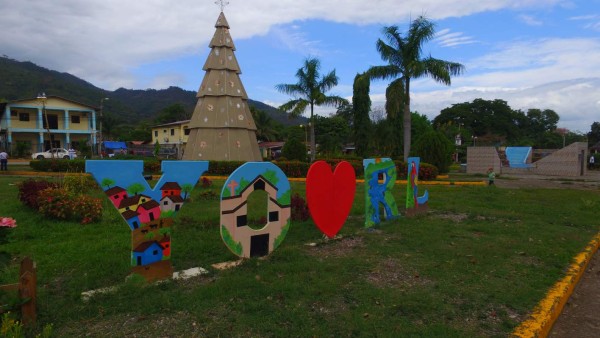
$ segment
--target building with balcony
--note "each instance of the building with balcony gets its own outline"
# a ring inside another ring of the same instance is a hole
[[[44,99],[25,99],[0,103],[0,147],[12,152],[18,147],[32,153],[43,151],[53,148],[70,148],[74,142],[85,142],[90,145],[96,144],[96,112],[97,108],[57,96],[49,96]]]

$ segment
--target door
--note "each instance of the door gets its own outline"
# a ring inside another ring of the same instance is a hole
[[[257,257],[266,256],[269,252],[269,234],[265,234],[261,235],[256,235],[251,237],[250,257]]]

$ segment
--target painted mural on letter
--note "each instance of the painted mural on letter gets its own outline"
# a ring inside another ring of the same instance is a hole
[[[420,157],[409,157],[407,161],[407,181],[406,204],[406,210],[407,216],[412,216],[421,213],[427,212],[428,208],[428,190],[422,196],[418,196],[418,177],[420,162]]]
[[[110,201],[119,212],[131,231],[132,246],[131,257],[132,272],[140,274],[150,280],[168,278],[172,276],[171,253],[171,243],[173,218],[181,208],[193,189],[199,178],[208,168],[208,161],[162,161],[162,168],[163,175],[152,189],[143,176],[143,161],[92,160],[86,162],[86,172],[91,173]]]
[[[383,208],[386,221],[400,217],[395,199],[392,194],[392,188],[395,183],[397,175],[394,162],[389,158],[378,158],[374,159],[363,159],[365,183],[365,212],[366,214],[365,227],[371,227],[381,222],[379,210],[380,204]],[[381,175],[383,179],[383,184],[379,184],[379,178]]]
[[[286,176],[280,168],[269,162],[248,162],[235,170],[228,178],[223,187],[221,195],[220,221],[222,238],[227,247],[235,254],[241,257],[256,257],[268,255],[279,246],[285,237],[291,225],[291,190],[289,182]],[[256,230],[251,228],[248,224],[248,211],[247,200],[250,194],[257,190],[264,190],[268,195],[266,224],[263,228]]]

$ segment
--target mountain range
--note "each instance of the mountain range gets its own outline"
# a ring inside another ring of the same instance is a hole
[[[27,61],[18,61],[3,55],[0,59],[0,98],[8,101],[32,98],[43,92],[48,96],[58,96],[98,108],[103,98],[109,98],[102,101],[103,112],[118,117],[122,122],[130,124],[143,120],[152,121],[163,109],[177,103],[183,105],[190,116],[197,102],[196,92],[172,86],[166,89],[151,89],[141,90],[120,88],[114,91],[110,91],[97,87],[86,81],[70,74],[47,69]],[[285,112],[261,102],[249,99],[248,104],[259,110],[265,111],[272,119],[286,126],[307,123],[305,118],[290,119]]]

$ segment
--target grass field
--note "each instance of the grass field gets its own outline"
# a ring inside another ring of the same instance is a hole
[[[146,285],[137,278],[125,279],[129,272],[130,229],[106,199],[102,223],[88,224],[47,220],[19,203],[15,183],[22,178],[0,177],[0,215],[14,217],[19,226],[11,231],[9,242],[1,247],[12,259],[0,272],[0,285],[16,281],[20,257],[31,256],[38,266],[38,320],[41,326],[52,322],[56,336],[199,336],[440,336],[448,337],[505,336],[526,317],[552,284],[563,275],[571,260],[599,230],[597,211],[600,204],[600,191],[533,189],[511,190],[485,187],[443,186],[420,187],[430,192],[430,212],[425,216],[385,222],[370,230],[364,229],[364,193],[362,184],[358,185],[351,216],[341,232],[341,239],[324,242],[320,233],[311,222],[294,222],[282,246],[267,258],[245,260],[240,266],[224,271],[212,270],[211,264],[237,259],[223,244],[219,232],[219,202],[200,200],[198,186],[180,213],[174,226],[172,262],[177,270],[200,266],[208,269],[210,274],[188,280]],[[81,299],[81,291],[119,285],[117,292],[97,296],[86,302]],[[394,192],[399,205],[403,205],[405,186],[396,186]],[[292,183],[293,191],[304,195],[304,183]],[[265,210],[264,195],[253,200]],[[219,181],[211,188],[220,193]],[[316,241],[317,246],[305,245]],[[103,196],[97,189],[93,194]]]

